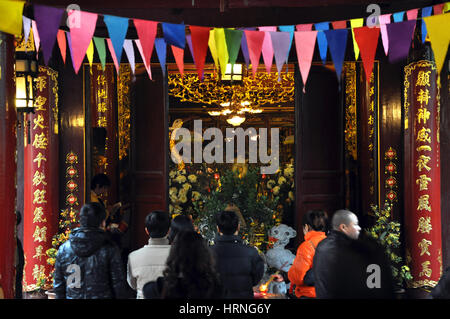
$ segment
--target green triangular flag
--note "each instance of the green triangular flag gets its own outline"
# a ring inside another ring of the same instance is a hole
[[[93,38],[94,42],[100,59],[103,71],[105,70],[106,56],[106,51],[105,40],[104,38],[94,37]]]
[[[229,58],[229,63],[233,65],[234,64],[236,63],[237,58],[239,51],[240,48],[243,31],[239,30],[229,29],[225,29],[224,32],[225,32],[225,36],[227,47]]]

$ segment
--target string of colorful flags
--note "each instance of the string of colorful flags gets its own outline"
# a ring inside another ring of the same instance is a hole
[[[364,26],[364,18],[306,24],[278,26],[266,26],[247,28],[223,28],[196,26],[128,18],[74,10],[68,11],[68,20],[69,32],[59,29],[65,9],[33,4],[34,20],[23,16],[24,1],[0,0],[0,31],[17,35],[23,34],[26,42],[32,31],[37,53],[41,47],[45,65],[49,62],[56,41],[65,64],[68,46],[75,73],[79,71],[85,56],[92,66],[95,46],[103,68],[106,62],[106,45],[110,53],[117,71],[124,51],[133,72],[135,71],[135,45],[151,80],[152,78],[150,63],[154,48],[164,73],[166,64],[167,46],[169,45],[180,73],[184,72],[184,51],[187,43],[198,73],[199,78],[203,80],[203,70],[208,49],[218,70],[225,72],[226,65],[235,63],[241,49],[247,68],[251,62],[253,76],[255,76],[262,55],[266,71],[270,73],[274,59],[279,75],[283,66],[288,60],[293,41],[295,45],[299,68],[304,85],[307,80],[317,42],[321,59],[325,63],[329,49],[339,80],[347,46],[348,31],[351,30],[355,61],[361,56],[367,80],[370,78],[380,35],[384,52],[392,64],[407,58],[416,25],[421,27],[422,42],[429,38],[433,50],[438,71],[442,69],[450,41],[450,13],[450,2],[422,8],[382,15],[378,16],[378,24],[371,27],[367,22]],[[98,16],[102,16],[108,30],[109,38],[94,37]],[[138,39],[126,39],[130,19],[137,31]],[[161,24],[163,37],[157,38],[157,24]]]

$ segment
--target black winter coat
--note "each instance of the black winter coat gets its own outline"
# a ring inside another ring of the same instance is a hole
[[[54,281],[54,289],[57,299],[100,299],[127,298],[126,277],[119,250],[104,231],[98,228],[81,227],[74,230],[71,234],[68,241],[61,245],[58,251],[55,264]],[[76,273],[79,273],[79,280],[77,281]]]
[[[317,298],[326,299],[390,299],[394,297],[392,275],[389,262],[382,247],[372,240],[365,238],[354,240],[345,235],[344,233],[332,230],[328,236],[318,244],[313,261],[313,270],[315,281],[315,287]],[[379,265],[379,287],[374,287],[370,284],[377,283],[372,275],[377,272],[367,267],[372,264]]]
[[[254,297],[253,292],[253,286],[257,285],[261,279],[264,273],[264,262],[255,248],[243,244],[239,237],[231,235],[216,236],[215,243],[212,248],[216,258],[216,266],[221,278],[225,291],[225,298],[250,299]]]

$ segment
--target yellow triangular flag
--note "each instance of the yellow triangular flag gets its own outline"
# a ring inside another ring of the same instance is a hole
[[[352,31],[353,44],[355,56],[355,60],[358,60],[359,54],[359,48],[357,42],[356,42],[354,33],[353,29],[358,27],[362,27],[364,22],[364,19],[362,18],[357,18],[359,19],[354,19],[350,20],[351,27]]]
[[[91,39],[91,41],[86,52],[86,55],[88,59],[91,71],[92,73],[92,65],[93,61],[94,49],[93,41]]]
[[[225,33],[223,28],[215,28],[215,41],[217,53],[218,60],[220,65],[220,71],[223,77],[224,73],[225,75],[226,66],[228,62],[229,58],[227,46],[226,44]]]
[[[438,74],[440,74],[446,56],[450,41],[450,34],[448,30],[450,30],[450,14],[443,14],[427,17],[423,17],[426,24],[428,34],[434,54],[437,68]]]
[[[210,51],[217,69],[219,69],[219,66],[217,52],[215,40],[215,29],[211,29],[213,30],[210,30],[210,34],[208,44]]]
[[[23,23],[22,19],[23,9],[25,2],[23,1],[12,1],[0,0],[0,31],[3,32],[15,35],[21,35]]]
[[[445,12],[450,11],[450,2],[446,2],[444,5],[443,9],[443,13],[447,13]]]

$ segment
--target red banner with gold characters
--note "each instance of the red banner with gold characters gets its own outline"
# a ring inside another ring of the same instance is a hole
[[[412,287],[428,286],[432,287],[436,285],[442,273],[441,205],[440,164],[440,153],[439,130],[440,116],[439,89],[437,85],[437,72],[435,64],[429,61],[417,61],[405,67],[404,91],[405,125],[405,223],[407,246],[407,259],[410,263],[413,279]]]
[[[45,289],[51,288],[50,274],[53,268],[47,262],[46,250],[52,247],[52,236],[57,232],[59,211],[58,148],[58,73],[49,68],[40,66],[36,88],[35,113],[26,115],[25,141],[24,150],[24,242],[25,266],[23,284],[24,291],[32,291],[40,288]]]

